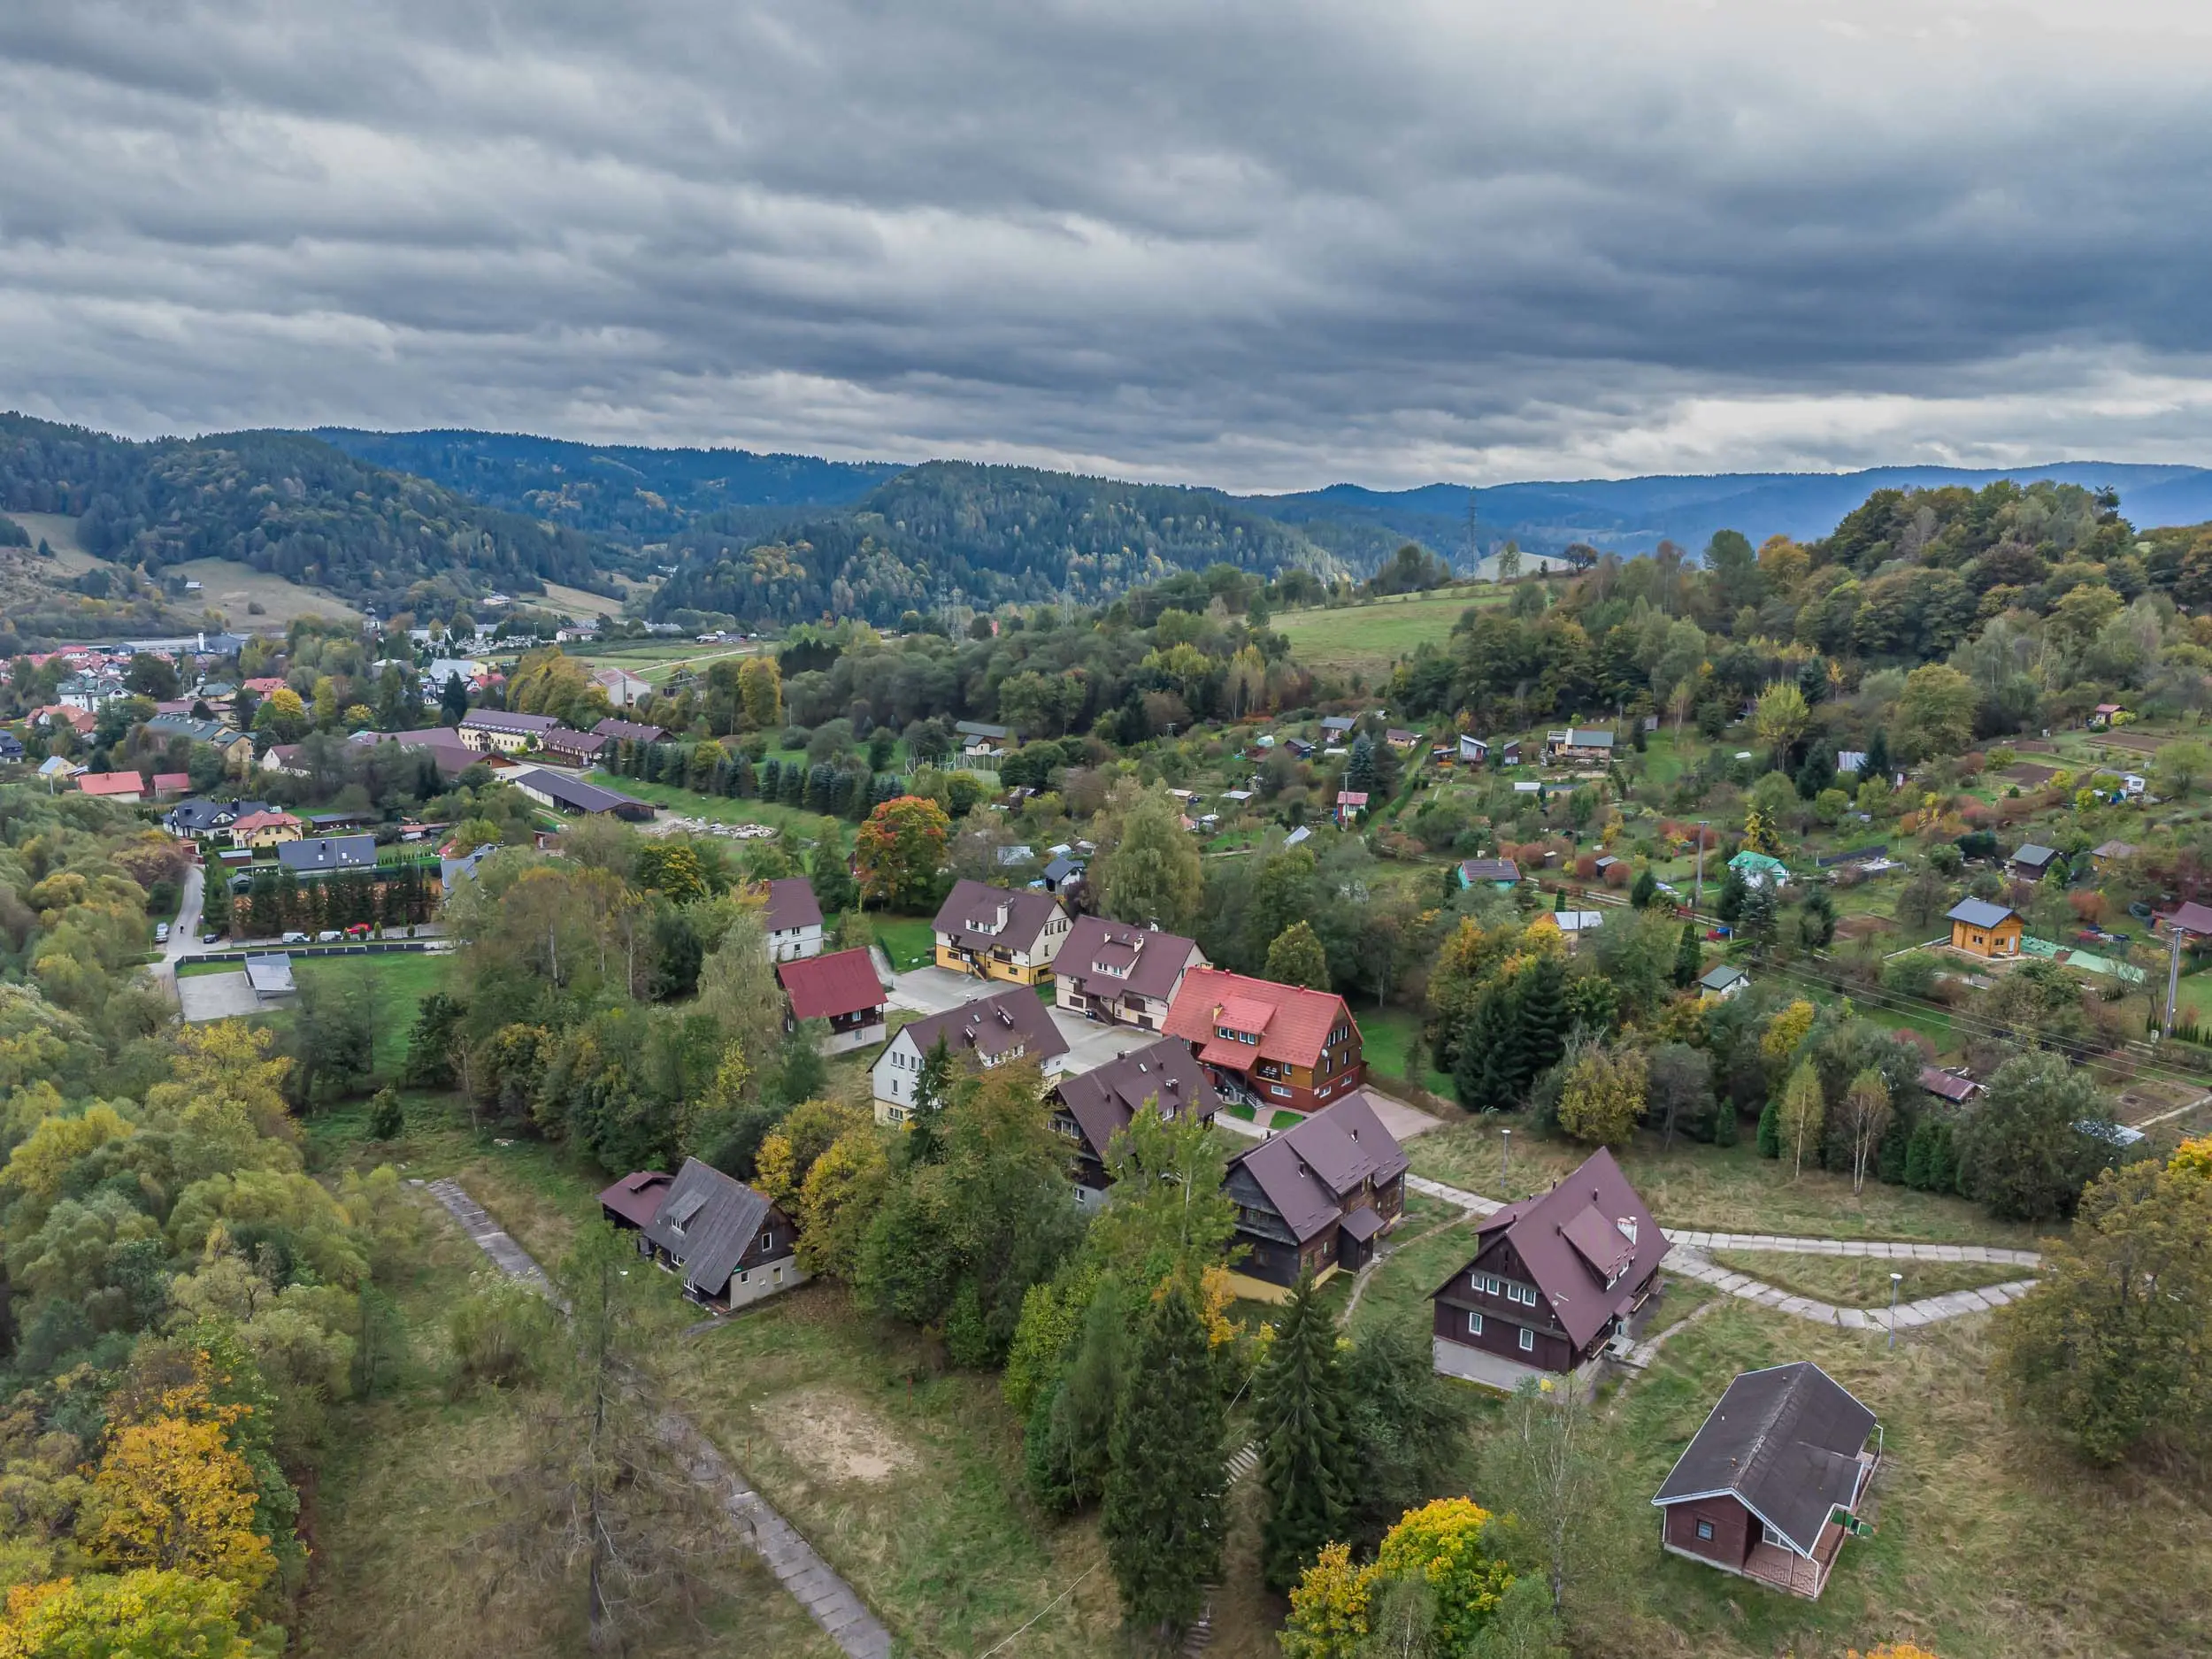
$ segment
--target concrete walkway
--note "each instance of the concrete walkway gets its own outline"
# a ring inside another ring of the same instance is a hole
[[[849,1659],[892,1659],[893,1638],[856,1594],[795,1530],[745,1482],[716,1446],[682,1415],[670,1410],[660,1417],[657,1432],[677,1454],[694,1479],[714,1493],[725,1512],[739,1524],[741,1535],[786,1587]],[[565,1306],[541,1267],[455,1180],[442,1179],[428,1183],[426,1189],[449,1211],[503,1272]]]
[[[2034,1269],[2041,1264],[2038,1252],[2000,1247],[1895,1241],[1827,1240],[1668,1228],[1663,1234],[1678,1248],[1669,1258],[1667,1271],[1711,1285],[1727,1294],[1799,1317],[1849,1329],[1891,1330],[1889,1309],[1844,1309],[1815,1299],[1794,1295],[1709,1260],[1705,1250],[1722,1249],[1949,1263],[1981,1263]],[[2037,1281],[2024,1278],[1971,1290],[1955,1292],[1901,1304],[1895,1310],[1895,1327],[1908,1329],[2000,1307],[2024,1295]],[[1408,1174],[1409,1188],[1483,1217],[1504,1208],[1499,1202],[1423,1177]]]

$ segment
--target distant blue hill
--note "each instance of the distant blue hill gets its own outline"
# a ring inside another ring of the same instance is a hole
[[[1665,538],[1695,552],[1723,527],[1739,530],[1756,543],[1777,533],[1808,541],[1831,534],[1840,519],[1878,489],[1983,485],[2008,477],[2024,483],[2044,480],[2118,490],[2124,512],[2139,528],[2212,520],[2212,468],[2093,462],[2061,462],[2006,470],[1898,465],[1843,473],[1750,473],[1517,483],[1482,488],[1438,484],[1402,491],[1376,491],[1345,483],[1292,495],[1235,498],[1248,511],[1317,530],[1324,539],[1334,525],[1409,537],[1464,562],[1469,549],[1469,499],[1473,495],[1477,541],[1486,552],[1509,538],[1532,552],[1555,551],[1576,541],[1627,554],[1647,551]]]

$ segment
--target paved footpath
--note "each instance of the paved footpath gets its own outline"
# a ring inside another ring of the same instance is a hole
[[[2001,1247],[1892,1241],[1824,1240],[1669,1228],[1662,1231],[1678,1248],[1667,1271],[1711,1285],[1731,1295],[1803,1318],[1843,1328],[1891,1330],[1890,1309],[1848,1309],[1793,1294],[1709,1260],[1705,1250],[1722,1249],[1951,1263],[1981,1263],[2034,1269],[2041,1263],[2037,1252]],[[1902,1303],[1895,1310],[1895,1328],[1909,1329],[2000,1307],[2024,1295],[2036,1282],[2031,1277]],[[1419,1176],[1407,1176],[1411,1189],[1485,1217],[1503,1208],[1501,1202]]]
[[[712,1442],[680,1413],[664,1412],[657,1425],[661,1437],[675,1448],[695,1481],[717,1494],[725,1512],[739,1524],[741,1534],[787,1588],[849,1659],[892,1659],[892,1637],[848,1584],[818,1555],[741,1477]],[[558,1302],[550,1281],[532,1257],[455,1181],[442,1179],[426,1187],[504,1274]]]

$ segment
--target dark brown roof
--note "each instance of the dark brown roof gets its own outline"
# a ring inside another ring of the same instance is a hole
[[[1548,1191],[1502,1209],[1479,1223],[1477,1257],[1504,1234],[1578,1350],[1590,1343],[1614,1317],[1625,1312],[1638,1288],[1648,1279],[1671,1245],[1607,1149],[1601,1148]],[[1432,1295],[1448,1299],[1465,1285],[1464,1267]]]
[[[823,917],[810,884],[804,878],[777,879],[767,882],[768,895],[763,925],[769,933],[823,926]]]
[[[941,1035],[955,1056],[968,1053],[988,1064],[1018,1048],[1025,1057],[1042,1062],[1067,1052],[1068,1044],[1033,988],[1017,987],[924,1018],[904,1027],[900,1035],[910,1035],[925,1056]]]
[[[722,1295],[741,1256],[769,1217],[773,1205],[766,1196],[695,1158],[687,1158],[643,1232],[655,1245],[682,1259],[687,1286],[710,1297]]]
[[[1219,1100],[1186,1041],[1168,1036],[1144,1048],[1122,1054],[1088,1072],[1060,1079],[1053,1091],[1075,1120],[1092,1152],[1103,1160],[1114,1134],[1127,1126],[1140,1109],[1151,1101],[1164,1116],[1212,1118]]]
[[[949,936],[956,947],[976,952],[997,947],[1025,951],[1034,947],[1048,923],[1064,913],[1054,896],[1041,891],[997,887],[966,878],[956,882],[933,921],[934,931]]]
[[[1082,992],[1127,993],[1165,1000],[1173,993],[1179,975],[1191,964],[1195,946],[1192,940],[1094,916],[1076,918],[1054,962],[1056,974]]]
[[[666,735],[665,729],[655,724],[633,722],[611,717],[600,719],[592,729],[595,734],[616,741],[650,744],[659,743]]]
[[[637,1227],[643,1228],[649,1223],[664,1198],[673,1178],[660,1171],[647,1171],[630,1173],[600,1192],[599,1202]]]
[[[776,972],[790,1000],[793,1014],[798,1019],[827,1018],[887,1006],[888,996],[876,973],[868,949],[856,949],[779,964]]]
[[[1963,1102],[1980,1092],[1981,1085],[1968,1078],[1932,1066],[1924,1066],[1919,1071],[1918,1079],[1922,1087],[1929,1092],[1954,1102]]]
[[[1235,1156],[1230,1167],[1247,1170],[1301,1244],[1345,1218],[1348,1200],[1356,1208],[1365,1202],[1357,1195],[1366,1182],[1386,1183],[1406,1171],[1409,1160],[1373,1110],[1363,1091],[1356,1091],[1292,1128]]]
[[[1809,1555],[1833,1508],[1855,1504],[1860,1475],[1859,1454],[1876,1425],[1875,1415],[1814,1363],[1796,1362],[1738,1375],[1681,1455],[1653,1502],[1659,1506],[1723,1494],[1733,1495],[1804,1555]]]

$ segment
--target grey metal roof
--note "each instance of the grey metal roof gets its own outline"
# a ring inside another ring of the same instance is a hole
[[[642,1230],[650,1241],[682,1261],[687,1287],[710,1297],[722,1295],[739,1261],[769,1215],[772,1205],[766,1196],[697,1159],[687,1158],[650,1222]]]
[[[2028,843],[2021,846],[2013,856],[2013,862],[2042,865],[2047,864],[2058,856],[2055,849],[2034,843]]]
[[[1850,1507],[1857,1494],[1860,1453],[1877,1423],[1873,1413],[1812,1363],[1797,1362],[1738,1375],[1688,1445],[1653,1501],[1657,1506],[1722,1493],[1734,1495],[1808,1556],[1835,1506]]]
[[[378,862],[374,835],[365,833],[354,835],[309,839],[278,844],[278,856],[282,866],[302,873],[342,870],[373,869]]]
[[[1742,970],[1731,964],[1721,964],[1702,976],[1699,981],[1700,986],[1717,992],[1747,977]]]
[[[2016,914],[2009,908],[1978,899],[1969,898],[1962,901],[1946,914],[1947,919],[1962,922],[1970,926],[1986,929],[2000,926]]]
[[[296,989],[291,961],[288,954],[276,954],[247,956],[243,966],[250,987],[257,997],[291,995]]]

